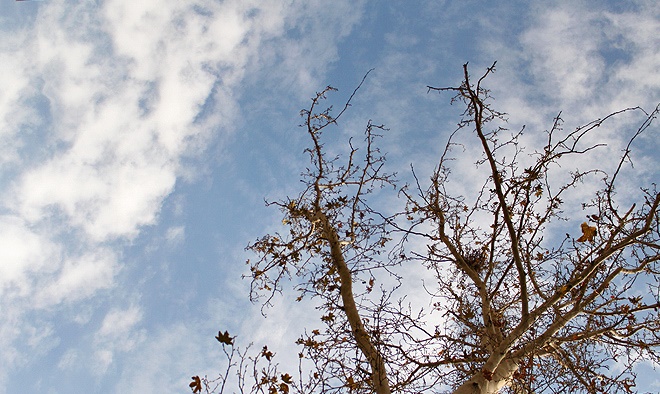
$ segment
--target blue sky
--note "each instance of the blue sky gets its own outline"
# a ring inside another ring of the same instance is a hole
[[[525,123],[532,143],[562,110],[567,129],[619,109],[637,105],[651,111],[660,100],[660,10],[654,1],[393,1],[117,0],[16,2],[7,0],[0,2],[0,324],[0,393],[73,393],[187,392],[190,375],[212,373],[221,360],[213,335],[224,328],[244,339],[287,353],[310,311],[279,300],[266,320],[247,298],[248,283],[239,277],[246,272],[244,246],[282,223],[277,211],[264,207],[264,198],[277,199],[296,192],[305,161],[305,139],[298,114],[315,92],[330,84],[340,90],[330,100],[340,106],[368,70],[374,68],[329,145],[333,150],[349,137],[360,134],[369,118],[390,128],[381,141],[391,169],[406,179],[411,162],[423,173],[435,164],[445,138],[455,127],[461,109],[449,106],[449,97],[427,94],[427,87],[460,84],[462,65],[468,60],[475,75],[497,59],[498,72],[488,80],[499,109],[509,114],[512,130]],[[625,180],[631,188],[659,180],[657,128],[637,146],[634,174]],[[611,158],[641,117],[624,116],[599,133],[598,140],[608,143],[602,158]],[[660,391],[658,378],[647,378],[640,390]]]

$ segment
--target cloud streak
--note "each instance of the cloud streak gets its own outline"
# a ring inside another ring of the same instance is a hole
[[[7,189],[0,201],[0,239],[3,261],[0,271],[0,308],[9,317],[0,323],[1,371],[9,371],[16,363],[16,342],[24,335],[18,327],[29,310],[49,310],[77,303],[116,285],[115,278],[122,268],[121,246],[134,240],[145,226],[157,224],[163,200],[174,190],[178,179],[188,171],[181,160],[201,153],[206,141],[232,131],[232,121],[237,115],[237,91],[248,69],[258,69],[262,50],[282,59],[280,50],[269,48],[267,44],[301,22],[308,2],[286,4],[251,1],[146,1],[108,0],[99,5],[95,2],[49,2],[41,5],[34,20],[0,38],[0,50],[4,59],[0,76],[0,120],[2,184]],[[112,346],[97,350],[106,364],[112,362]],[[119,316],[111,311],[106,317],[100,334]],[[178,239],[184,235],[183,226],[167,236]],[[68,358],[59,364],[65,366],[76,360],[75,353],[68,353]],[[141,315],[134,309],[121,315],[136,318]],[[311,53],[300,53],[289,60],[308,58]],[[313,74],[307,73],[297,81],[306,83]],[[7,374],[0,372],[0,387]],[[336,5],[346,11],[347,2]]]

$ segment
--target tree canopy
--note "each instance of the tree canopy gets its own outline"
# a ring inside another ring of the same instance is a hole
[[[350,139],[345,155],[333,156],[324,147],[327,133],[347,111],[362,82],[337,114],[323,104],[332,87],[320,91],[301,114],[309,140],[309,166],[303,171],[301,192],[270,204],[282,212],[282,230],[259,238],[247,247],[258,256],[248,261],[252,300],[267,307],[280,292],[293,303],[307,297],[316,300],[322,328],[308,328],[300,333],[299,366],[279,366],[266,345],[259,351],[237,346],[238,341],[225,330],[216,337],[227,357],[227,369],[214,378],[194,376],[190,386],[193,392],[308,393],[318,392],[393,393],[494,393],[635,392],[635,365],[644,360],[659,364],[660,197],[655,182],[619,194],[622,171],[628,167],[635,141],[653,128],[660,106],[646,113],[642,108],[624,108],[572,130],[564,130],[561,114],[555,117],[540,146],[525,146],[525,128],[515,131],[506,130],[506,114],[497,111],[484,83],[495,70],[495,63],[475,80],[465,64],[462,84],[454,87],[428,87],[429,91],[452,96],[452,102],[464,106],[463,116],[449,137],[429,180],[418,177],[413,167],[410,184],[398,184],[377,144],[386,127],[368,121],[361,144]],[[608,173],[602,167],[574,169],[581,159],[597,153],[603,146],[594,132],[624,113],[642,113],[643,121],[630,134],[626,147],[612,162],[614,170]],[[481,185],[473,195],[455,193],[462,179],[453,178],[457,155],[465,154],[456,138],[469,138],[480,153],[473,160],[477,177],[468,181]],[[586,182],[599,185],[592,196],[577,207],[567,205],[571,194]],[[427,279],[412,286],[405,273],[423,268]],[[399,198],[400,206],[377,207],[388,192]],[[410,301],[412,288],[424,304]],[[569,216],[580,209],[584,217]],[[286,290],[289,282],[296,293]]]

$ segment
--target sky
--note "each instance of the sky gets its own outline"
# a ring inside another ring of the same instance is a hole
[[[184,393],[193,374],[213,374],[221,359],[214,335],[225,328],[245,341],[278,349],[290,349],[310,311],[280,298],[266,319],[248,299],[245,261],[252,256],[243,249],[257,237],[282,227],[278,211],[264,207],[264,199],[274,200],[298,193],[298,176],[304,169],[306,140],[299,113],[328,84],[340,89],[329,100],[340,107],[370,68],[371,72],[327,146],[340,147],[349,137],[360,135],[369,118],[389,129],[380,142],[391,170],[409,178],[411,162],[422,174],[431,170],[462,110],[442,95],[428,93],[427,86],[458,86],[465,61],[476,76],[497,60],[497,72],[487,80],[499,110],[508,113],[512,130],[525,124],[531,142],[549,128],[560,110],[567,130],[619,109],[639,106],[650,112],[660,101],[660,9],[654,1],[431,1],[299,0],[277,1],[237,0],[74,0],[0,1],[0,361],[0,393]],[[657,125],[635,147],[635,171],[625,179],[621,194],[660,180]],[[618,118],[596,136],[605,143],[602,163],[620,152],[621,145],[644,117],[636,113]],[[637,389],[660,392],[660,380],[650,375]]]

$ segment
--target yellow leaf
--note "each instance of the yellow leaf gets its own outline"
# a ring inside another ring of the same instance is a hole
[[[581,230],[583,235],[581,237],[577,239],[577,242],[586,242],[584,241],[594,242],[595,235],[597,234],[597,230],[596,227],[592,227],[590,226],[585,222],[584,221],[581,225]]]

